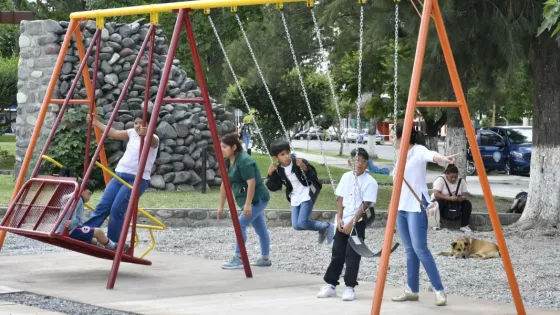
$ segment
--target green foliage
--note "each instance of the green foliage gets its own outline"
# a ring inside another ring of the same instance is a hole
[[[6,150],[1,150],[0,148],[0,169],[4,170],[7,169],[13,170],[15,163],[15,156],[8,151]]]
[[[10,58],[0,58],[0,109],[6,108],[17,103],[16,94],[17,96],[17,86],[18,78],[17,74],[18,70],[18,57],[12,57]]]
[[[547,0],[543,9],[542,15],[543,19],[542,23],[537,32],[537,36],[539,36],[546,31],[551,32],[550,36],[556,38],[556,40],[560,41],[560,1],[556,0]]]
[[[51,147],[47,154],[65,166],[74,171],[77,175],[82,176],[84,159],[85,154],[87,129],[86,116],[89,110],[82,108],[78,109],[70,109],[64,116],[63,120],[60,125],[54,138]],[[90,179],[97,185],[103,184],[102,172],[96,167]],[[56,173],[60,170],[48,162],[43,162],[44,169],[52,173]],[[90,160],[97,147],[94,135],[92,131],[92,138],[90,152]]]

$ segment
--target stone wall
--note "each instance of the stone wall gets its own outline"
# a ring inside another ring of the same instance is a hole
[[[144,209],[148,212],[163,222],[170,227],[197,227],[220,226],[231,226],[232,224],[229,211],[224,211],[223,220],[217,220],[217,209]],[[291,227],[291,210],[279,210],[267,209],[265,212],[268,226],[273,227]],[[488,213],[479,213],[475,212],[471,214],[470,226],[473,230],[482,231],[492,231],[492,225]],[[311,219],[321,221],[333,221],[335,217],[335,211],[314,210],[311,215]],[[521,214],[498,213],[501,225],[510,225],[516,222],[521,216]],[[378,228],[385,227],[387,220],[387,211],[376,211],[376,219],[373,224],[374,228]],[[448,221],[442,220],[442,228],[459,229],[460,225],[460,221]],[[146,223],[150,223],[144,218],[139,216],[139,222]]]
[[[193,228],[215,226],[231,226],[232,222],[229,211],[225,210],[222,219],[217,221],[217,209],[172,209],[163,208],[159,209],[144,209],[149,213],[161,221],[169,227],[191,227]],[[291,227],[291,211],[287,210],[267,210],[265,211],[268,227]],[[488,213],[481,213],[475,212],[471,214],[470,226],[473,230],[480,231],[492,231],[492,226]],[[313,220],[326,221],[334,221],[335,211],[313,210],[311,217]],[[510,225],[518,221],[522,214],[498,213],[500,221],[502,226]],[[373,225],[374,228],[380,228],[385,227],[387,220],[387,211],[376,211],[376,219]],[[442,228],[459,229],[460,221],[446,221],[442,220]],[[138,216],[138,224],[151,224],[148,220],[142,216]],[[6,212],[6,208],[0,208],[0,219]]]
[[[161,28],[156,31],[152,76],[149,90],[145,91],[148,60],[146,54],[136,69],[131,69],[140,48],[148,32],[149,23],[144,19],[128,24],[107,23],[101,34],[102,42],[99,56],[100,60],[95,96],[99,117],[104,123],[109,118],[130,71],[135,71],[136,75],[112,127],[121,130],[133,127],[133,115],[143,109],[145,92],[150,94],[149,110],[151,110],[159,85],[162,71],[167,55],[166,39]],[[156,165],[152,170],[151,188],[165,190],[192,190],[200,188],[202,167],[201,155],[204,147],[208,153],[206,177],[209,185],[219,185],[221,181],[205,110],[202,104],[166,104],[161,110],[156,133],[161,139]],[[25,21],[21,23],[18,94],[17,141],[17,163],[21,164],[59,52],[69,22],[41,21]],[[178,60],[174,60],[167,88],[166,98],[189,98],[202,97],[197,85],[181,67]],[[72,40],[65,58],[53,98],[65,98],[79,67],[79,60],[76,42]],[[219,134],[234,132],[233,115],[213,99],[213,108]],[[110,166],[114,168],[124,153],[126,142],[107,140],[105,146]],[[94,21],[81,24],[85,48],[89,46],[96,29]],[[60,106],[52,104],[49,109],[45,126],[42,131],[43,136],[49,132]],[[72,98],[87,99],[85,87],[81,79]],[[88,58],[89,71],[92,76],[94,56]],[[39,143],[37,150],[44,144]]]

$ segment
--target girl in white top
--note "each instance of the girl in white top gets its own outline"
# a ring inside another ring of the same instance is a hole
[[[410,301],[417,301],[419,289],[419,270],[421,262],[425,269],[432,284],[436,297],[436,305],[441,306],[445,305],[447,301],[443,286],[433,257],[427,246],[427,218],[425,212],[414,195],[405,184],[403,184],[398,207],[397,228],[405,249],[407,260],[407,280],[408,288],[401,294],[392,298],[395,302]],[[404,177],[419,198],[426,204],[429,199],[428,188],[426,184],[426,170],[427,162],[438,162],[453,163],[455,156],[443,156],[417,143],[417,132],[413,129],[410,140],[406,162],[397,161],[396,169],[405,166]],[[397,125],[396,139],[393,138],[395,147],[399,149],[403,131],[402,124]]]
[[[83,225],[94,228],[101,226],[108,216],[110,217],[108,227],[107,237],[114,242],[118,242],[120,236],[129,199],[130,199],[131,189],[122,184],[113,177],[104,191],[100,201],[88,220]],[[114,140],[128,141],[125,152],[118,164],[116,168],[116,174],[125,181],[133,186],[137,172],[139,161],[141,138],[147,134],[147,127],[142,127],[143,117],[142,111],[134,116],[134,128],[126,130],[116,130],[111,128],[108,135]],[[144,145],[150,145],[150,148],[140,187],[140,197],[148,187],[151,171],[157,155],[159,143],[159,138],[154,134],[151,140],[145,139]],[[94,118],[94,125],[101,129],[102,133],[106,128],[106,126]],[[150,122],[150,114],[148,114],[145,121]],[[92,118],[88,115],[88,123]]]

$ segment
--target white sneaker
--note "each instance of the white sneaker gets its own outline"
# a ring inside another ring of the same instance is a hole
[[[417,301],[419,300],[419,296],[418,293],[414,293],[409,290],[408,287],[405,291],[400,294],[396,296],[392,297],[392,301],[396,302],[413,301]]]
[[[437,291],[435,292],[436,300],[436,305],[438,306],[442,306],[446,305],[447,301],[446,295],[444,291]]]
[[[331,285],[327,285],[323,287],[322,287],[320,291],[317,295],[318,298],[324,298],[335,297],[336,295],[336,287],[335,287]]]
[[[465,226],[463,227],[462,228],[461,226],[460,231],[467,233],[471,233],[472,231],[469,226]]]
[[[351,301],[355,300],[355,295],[354,288],[350,287],[346,287],[344,293],[343,291],[342,300],[345,301]]]

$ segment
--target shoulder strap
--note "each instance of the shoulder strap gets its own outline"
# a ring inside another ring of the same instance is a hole
[[[459,178],[459,179],[456,191],[456,195],[458,195],[462,179],[463,178]]]
[[[452,196],[452,194],[448,185],[447,182],[443,176],[440,176],[443,180],[448,191],[449,192],[449,196]]]

